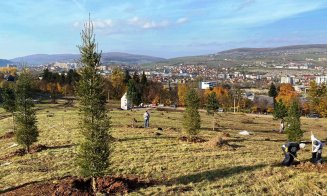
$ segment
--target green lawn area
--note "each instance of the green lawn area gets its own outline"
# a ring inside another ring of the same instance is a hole
[[[326,195],[327,172],[309,171],[292,167],[288,168],[277,166],[283,157],[281,146],[286,140],[286,135],[271,131],[279,128],[279,121],[274,121],[270,115],[263,115],[220,113],[216,115],[217,131],[212,131],[212,117],[201,112],[202,127],[199,137],[209,140],[225,132],[231,135],[224,138],[235,148],[212,148],[206,143],[190,143],[179,141],[178,138],[184,135],[182,129],[182,112],[150,110],[151,117],[149,129],[129,127],[133,118],[139,120],[138,125],[142,125],[144,109],[143,110],[131,111],[111,110],[110,114],[112,123],[112,136],[119,140],[114,142],[114,149],[111,161],[111,175],[135,175],[160,181],[158,185],[140,189],[130,193],[132,195],[174,195],[180,193],[191,195],[212,195],[217,194],[236,195],[284,195],[288,194],[297,195],[310,194]],[[1,159],[19,148],[15,143],[14,138],[0,140],[0,190],[11,188],[27,183],[37,181],[43,181],[69,175],[78,175],[78,170],[74,162],[80,137],[78,130],[78,109],[74,107],[65,108],[62,104],[46,105],[40,104],[37,113],[40,136],[37,144],[42,144],[51,148],[34,154],[29,154],[21,157],[17,156],[6,159]],[[302,127],[305,131],[304,140],[310,141],[310,130],[321,140],[326,140],[326,128],[327,119],[312,119],[302,118]],[[12,126],[12,118],[2,110],[0,110],[0,136],[4,135]],[[305,149],[299,152],[298,160],[307,161],[311,155],[311,146],[309,143]],[[237,133],[243,130],[251,131],[252,135],[244,136]],[[162,135],[156,135],[158,126],[162,128]],[[47,113],[54,113],[54,117],[47,117]],[[324,150],[323,157],[327,156]]]

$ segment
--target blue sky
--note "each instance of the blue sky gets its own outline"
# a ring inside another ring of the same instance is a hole
[[[327,43],[327,0],[178,0],[47,0],[0,0],[0,58],[9,59],[15,57],[33,54],[45,54],[78,53],[77,45],[81,43],[80,33],[90,12],[95,28],[96,40],[99,44],[99,49],[105,52],[124,52],[156,56],[168,58],[173,57],[215,53],[222,50],[241,47],[269,47],[298,44]]]

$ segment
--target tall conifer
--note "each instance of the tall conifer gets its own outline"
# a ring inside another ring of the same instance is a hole
[[[107,115],[106,102],[106,94],[104,90],[104,79],[96,72],[101,63],[101,53],[97,52],[97,45],[95,42],[95,36],[93,32],[93,24],[90,20],[84,25],[84,29],[81,34],[82,41],[82,45],[78,46],[81,54],[81,62],[83,66],[80,79],[77,88],[77,92],[79,96],[80,106],[81,125],[80,129],[83,136],[83,140],[79,147],[78,156],[78,163],[80,171],[83,176],[92,178],[93,186],[93,190],[96,191],[95,177],[104,176],[109,166],[109,158],[111,150],[110,137],[110,119]]]

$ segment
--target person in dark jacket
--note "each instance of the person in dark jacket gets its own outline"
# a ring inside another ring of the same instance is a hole
[[[282,160],[282,165],[287,166],[288,166],[292,165],[297,156],[297,151],[305,147],[305,145],[304,143],[300,143],[300,144],[296,142],[288,142],[282,146],[282,150],[283,150],[285,156],[283,162]]]

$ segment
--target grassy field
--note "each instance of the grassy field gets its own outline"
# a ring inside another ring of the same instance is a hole
[[[224,137],[232,147],[226,148],[213,148],[206,143],[190,143],[179,141],[178,138],[184,135],[182,131],[182,111],[163,111],[151,110],[150,129],[128,127],[134,117],[138,120],[138,125],[142,125],[142,118],[144,110],[131,111],[111,110],[110,114],[112,123],[112,136],[119,140],[114,143],[114,150],[111,161],[111,175],[135,175],[160,181],[158,185],[140,189],[129,194],[134,195],[154,195],[183,193],[189,195],[211,195],[215,194],[236,195],[285,195],[290,194],[295,195],[310,194],[326,195],[327,173],[316,170],[305,170],[300,168],[290,167],[289,168],[277,166],[282,159],[281,145],[286,141],[286,135],[271,131],[279,128],[279,121],[274,121],[270,115],[263,115],[220,113],[216,115],[217,131],[212,131],[212,118],[201,112],[202,128],[199,137],[209,140],[223,133],[229,133],[231,137]],[[76,107],[66,108],[61,103],[54,105],[38,105],[39,109],[37,113],[40,136],[37,144],[48,145],[49,149],[33,154],[29,154],[21,157],[17,156],[6,159],[1,159],[19,148],[15,143],[14,138],[0,140],[0,190],[4,190],[37,181],[43,181],[69,175],[78,175],[78,171],[74,163],[77,147],[80,137],[78,130],[78,111]],[[315,135],[322,140],[326,140],[326,128],[327,119],[312,119],[302,118],[302,127],[305,131],[304,140],[310,141],[310,131],[314,131]],[[0,137],[12,128],[12,118],[2,110],[0,110]],[[302,161],[308,161],[311,155],[311,144],[299,153],[298,158]],[[246,130],[252,133],[249,137],[238,134],[241,130]],[[54,117],[47,117],[47,113],[53,113]],[[158,131],[158,126],[164,131]],[[162,132],[161,136],[155,133]],[[325,151],[323,157],[327,156]]]

